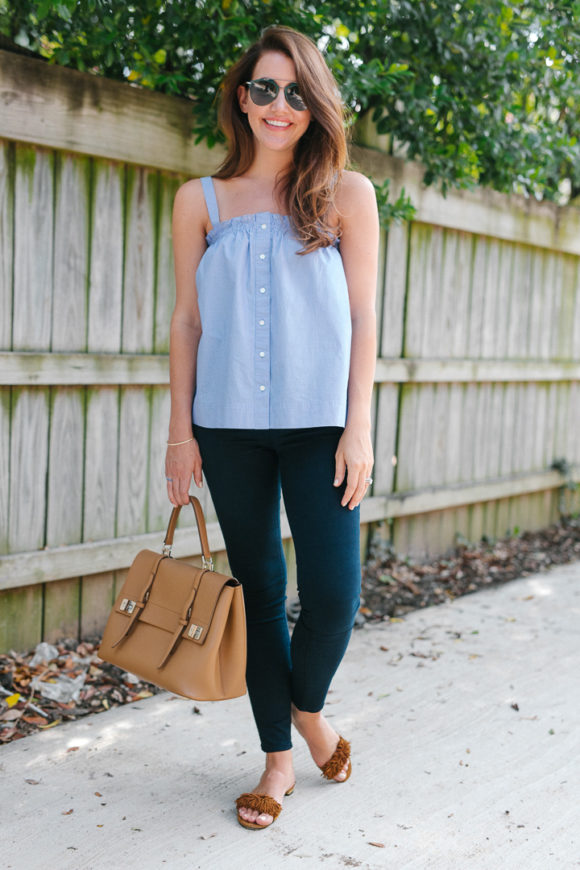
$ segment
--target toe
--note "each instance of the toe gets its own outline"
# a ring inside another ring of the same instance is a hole
[[[257,824],[266,825],[270,824],[273,820],[273,816],[268,814],[263,813],[257,816],[256,820]]]

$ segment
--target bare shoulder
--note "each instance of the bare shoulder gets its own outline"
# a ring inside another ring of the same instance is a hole
[[[339,212],[346,218],[369,208],[376,209],[376,196],[374,187],[370,179],[361,172],[350,170],[344,170],[339,183],[336,196],[336,204]]]
[[[200,178],[193,178],[180,185],[175,194],[173,210],[175,220],[180,222],[185,221],[190,227],[207,233],[210,227],[209,217],[207,211],[201,180]]]

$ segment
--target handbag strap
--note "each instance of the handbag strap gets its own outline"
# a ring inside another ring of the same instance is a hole
[[[209,547],[205,520],[201,504],[198,498],[190,494],[189,499],[194,510],[197,526],[202,548],[202,561],[203,567],[213,571],[214,570],[213,561]],[[163,546],[163,555],[170,556],[173,543],[174,534],[178,519],[182,505],[178,505],[173,508],[169,522]]]

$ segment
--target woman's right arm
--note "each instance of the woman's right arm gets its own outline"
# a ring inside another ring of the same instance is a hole
[[[168,442],[181,442],[192,438],[192,407],[195,390],[197,349],[202,331],[195,280],[195,273],[207,246],[205,239],[208,218],[200,179],[193,179],[182,185],[176,193],[173,206],[172,231],[176,292],[176,301],[170,324],[170,350],[169,354],[171,407],[168,437]],[[202,463],[197,440],[167,448],[165,465],[168,496],[173,505],[189,504],[189,491],[192,475],[198,488],[202,486]]]

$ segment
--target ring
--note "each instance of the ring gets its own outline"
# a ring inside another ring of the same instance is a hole
[[[173,479],[169,477],[166,477],[167,482],[168,481],[172,481]]]
[[[365,478],[365,483],[367,483],[371,484],[373,482],[373,478],[371,477],[369,478]]]

